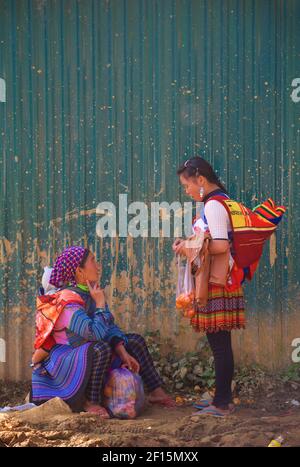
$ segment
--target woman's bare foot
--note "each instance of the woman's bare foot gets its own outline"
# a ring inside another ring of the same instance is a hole
[[[106,409],[103,407],[99,405],[93,403],[87,400],[84,406],[84,409],[86,412],[96,414],[100,416],[100,418],[108,419],[110,417]]]
[[[167,407],[171,408],[176,406],[176,403],[171,396],[166,393],[162,388],[158,388],[153,391],[149,394],[148,401],[153,404],[158,404]]]

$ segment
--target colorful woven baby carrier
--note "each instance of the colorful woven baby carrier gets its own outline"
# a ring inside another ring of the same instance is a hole
[[[225,194],[217,194],[210,197],[206,202],[213,200],[217,200],[225,207],[228,212],[232,229],[231,244],[231,253],[236,265],[235,271],[240,277],[240,283],[246,279],[251,280],[256,269],[263,252],[263,248],[266,241],[276,229],[286,210],[285,206],[276,206],[273,200],[269,198],[265,201],[257,206],[252,210],[243,205],[243,204],[228,198]]]
[[[65,306],[71,303],[75,303],[80,305],[85,306],[85,303],[78,293],[68,289],[62,289],[51,295],[39,295],[37,298],[36,323],[36,331],[34,347],[36,349],[40,349],[48,338],[48,342],[56,322]]]

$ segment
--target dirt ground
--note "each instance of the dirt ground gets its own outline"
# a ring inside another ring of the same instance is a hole
[[[113,447],[162,446],[166,447],[239,446],[267,446],[274,437],[282,435],[284,439],[284,446],[300,446],[300,406],[294,406],[291,401],[300,399],[300,385],[291,387],[287,384],[271,395],[260,394],[253,400],[238,400],[235,413],[225,418],[217,418],[210,416],[193,416],[194,409],[191,405],[196,396],[188,397],[184,404],[172,409],[161,408],[148,405],[141,416],[134,420],[129,421],[112,419],[102,420],[95,416],[83,413],[77,414],[70,413],[65,403],[59,400],[60,405],[56,407],[50,405],[42,413],[40,407],[35,417],[27,415],[32,411],[23,412],[23,420],[16,413],[8,415],[0,414],[0,446],[76,446]],[[23,403],[30,384],[2,383],[0,391],[0,407]]]

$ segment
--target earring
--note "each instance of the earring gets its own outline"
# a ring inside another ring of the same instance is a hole
[[[199,193],[201,200],[203,199],[204,195],[204,187],[201,187]]]

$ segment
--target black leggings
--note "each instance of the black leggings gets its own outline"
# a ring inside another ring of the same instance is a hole
[[[228,409],[228,404],[232,402],[232,398],[231,383],[233,378],[234,368],[234,362],[231,341],[231,331],[220,331],[212,333],[207,333],[206,335],[214,357],[216,384],[216,389],[213,401],[213,405],[222,409]]]

